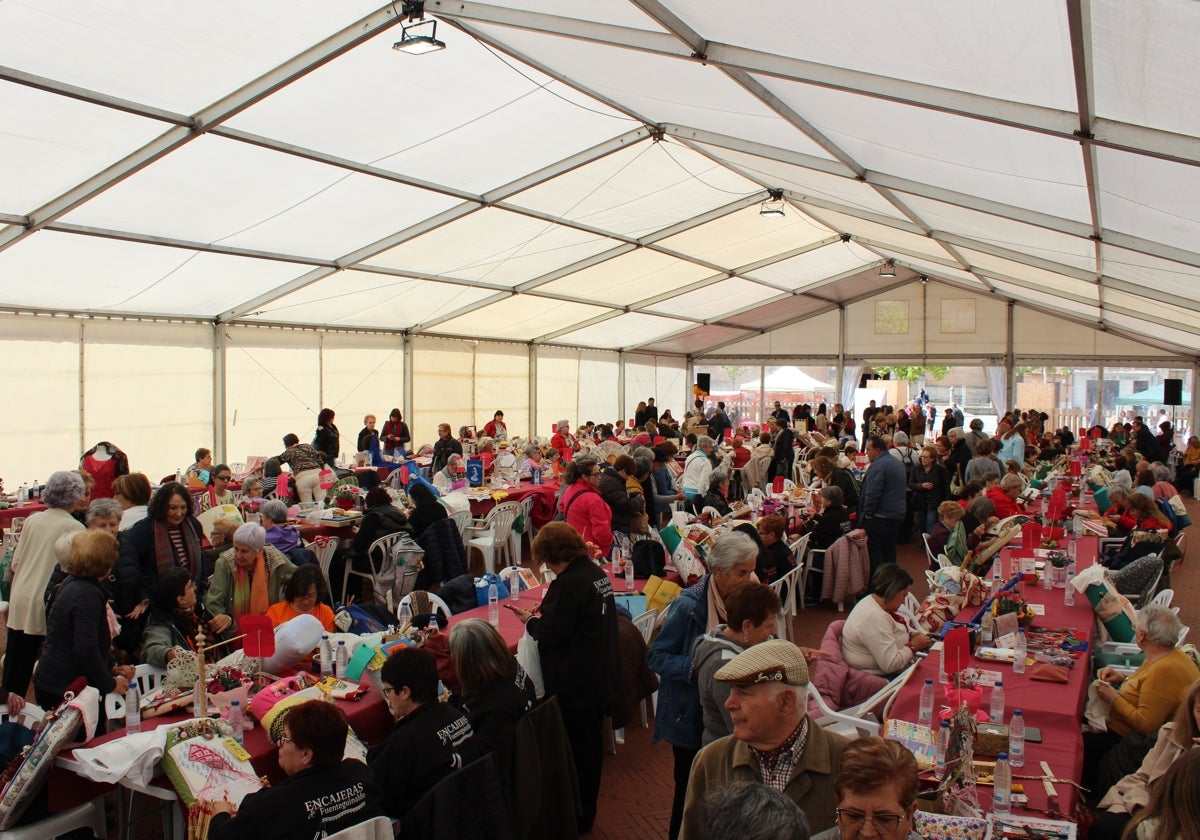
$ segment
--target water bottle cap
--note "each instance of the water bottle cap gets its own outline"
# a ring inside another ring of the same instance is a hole
[[[1008,758],[1008,753],[1006,752],[1001,752],[997,755],[998,760],[1007,760]]]
[[[1002,680],[996,680],[994,684],[994,687],[1002,687],[1002,684],[1003,686]]]
[[[231,707],[238,707],[240,704],[238,700],[232,700],[231,703]]]
[[[942,729],[943,728],[949,729],[950,724],[948,720],[943,720],[940,725]]]
[[[930,677],[925,679],[925,684],[928,685],[932,685],[933,681]]]
[[[340,645],[338,646],[345,646],[346,642],[343,640],[339,640],[338,644]]]
[[[1022,710],[1020,709],[1015,709],[1014,711],[1014,715],[1017,716],[1023,716]]]

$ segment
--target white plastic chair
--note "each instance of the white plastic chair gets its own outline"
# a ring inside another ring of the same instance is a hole
[[[924,533],[921,536],[928,562],[931,568],[939,565],[937,558],[932,551],[929,542],[929,535]]]
[[[1176,544],[1180,551],[1180,557],[1172,563],[1170,570],[1174,574],[1182,565],[1186,556],[1187,546],[1187,536],[1186,531],[1180,530],[1175,539]]]
[[[809,695],[813,698],[821,713],[816,722],[823,727],[852,738],[875,736],[880,735],[882,714],[877,716],[872,713],[881,705],[886,709],[903,688],[919,663],[920,659],[915,659],[912,663],[873,695],[856,705],[839,711],[830,709],[814,685],[809,683]]]
[[[332,835],[327,835],[326,840],[392,840],[394,833],[392,821],[388,817],[381,816],[343,830]]]
[[[794,565],[800,572],[799,576],[802,587],[806,577],[805,571],[808,560],[808,548],[811,537],[811,532],[804,534],[790,545]],[[795,617],[798,613],[798,609],[804,609],[804,591],[799,591],[791,596],[791,617]]]
[[[647,645],[650,644],[652,634],[659,617],[659,612],[655,609],[650,609],[631,620],[638,629]]]
[[[523,557],[522,542],[527,539],[531,548],[534,530],[531,519],[533,505],[536,497],[530,495],[518,502],[521,507],[521,514],[524,519],[524,530],[519,533],[513,530],[510,537],[511,562],[520,563]]]
[[[104,797],[100,797],[66,811],[55,813],[37,822],[0,831],[0,840],[44,840],[57,837],[82,828],[90,829],[96,837],[104,839],[107,835]]]
[[[313,549],[316,555],[319,567],[325,580],[329,582],[329,569],[340,542],[340,538],[335,536],[325,538],[326,542],[324,548],[319,547],[319,544],[315,543]]]
[[[437,609],[441,610],[448,619],[453,614],[446,602],[434,593],[426,592],[432,606]],[[412,609],[411,602],[414,593],[410,592],[403,597],[397,605],[396,610],[398,616],[402,610],[404,605],[408,603],[410,611]]]
[[[515,565],[511,565],[498,571],[498,577],[508,588],[511,594],[514,585],[518,586],[518,592],[523,591],[529,588],[521,574],[523,567]]]
[[[1168,588],[1160,591],[1150,600],[1150,603],[1168,608],[1170,608],[1173,600],[1174,593],[1173,589]]]
[[[455,523],[458,528],[460,537],[464,540],[464,545],[466,537],[465,534],[467,528],[471,525],[473,518],[469,509],[452,513],[450,517]]]
[[[407,536],[407,532],[396,532],[376,539],[367,550],[367,558],[370,571],[362,572],[354,569],[349,557],[345,563],[341,593],[344,600],[349,600],[347,596],[347,586],[349,578],[353,575],[372,580],[373,592],[377,581],[377,574],[390,564],[394,563],[396,550],[403,538]]]
[[[136,665],[134,679],[137,684],[140,697],[144,697],[155,692],[166,675],[166,671],[145,663]],[[108,693],[105,697],[105,714],[109,721],[125,719],[126,711],[125,696],[114,693]]]
[[[789,641],[794,641],[793,618],[795,614],[795,603],[797,586],[803,568],[797,566],[776,581],[770,584],[770,588],[775,591],[780,598],[782,606],[779,615],[779,621],[782,625],[782,631],[781,638],[785,638]]]
[[[491,510],[483,520],[478,520],[466,529],[465,545],[468,551],[473,548],[479,551],[483,557],[485,569],[488,573],[494,573],[498,556],[502,554],[505,562],[511,563],[510,548],[513,521],[521,511],[521,502],[503,502]]]

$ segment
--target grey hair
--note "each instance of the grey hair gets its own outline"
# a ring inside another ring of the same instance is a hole
[[[712,840],[807,840],[811,835],[807,819],[798,805],[783,793],[756,782],[744,782],[718,789],[708,796],[706,802],[708,813],[705,835]]]
[[[834,506],[843,506],[845,501],[843,489],[835,485],[827,485],[820,490],[820,495]]]
[[[261,510],[262,516],[277,524],[286,522],[288,517],[288,506],[284,501],[277,499],[272,499],[263,504]]]
[[[541,448],[535,444],[530,444],[525,447],[524,454],[525,458],[531,458],[535,454],[542,454]]]
[[[1000,487],[1006,491],[1012,489],[1016,489],[1020,490],[1024,485],[1024,483],[1020,476],[1010,473],[1003,476],[1000,482]]]
[[[249,522],[242,525],[234,532],[233,541],[234,545],[242,545],[257,552],[262,550],[266,542],[266,533],[262,526],[256,523]]]
[[[77,473],[70,471],[56,471],[50,475],[42,491],[41,499],[50,508],[70,508],[83,497],[85,492],[85,484],[83,478]]]
[[[714,446],[714,440],[711,436],[705,435],[701,435],[697,437],[696,445],[696,449],[702,449],[706,446],[710,447]]]
[[[565,419],[560,419],[557,424],[558,427],[569,426],[569,420]]]
[[[995,505],[993,501],[985,496],[981,495],[971,501],[967,507],[967,511],[982,523],[989,517],[995,515]]]
[[[652,464],[654,460],[654,451],[649,447],[642,445],[636,446],[638,447],[633,448],[630,454],[636,459],[643,457],[649,460]]]
[[[893,442],[898,446],[908,446],[910,441],[908,434],[902,431],[897,431],[892,435]]]
[[[742,532],[730,531],[718,537],[708,555],[709,566],[713,573],[719,572],[728,573],[738,566],[757,559],[758,547],[752,538]]]
[[[1138,628],[1144,632],[1150,642],[1165,648],[1174,648],[1177,644],[1183,626],[1177,615],[1169,608],[1155,604],[1149,604],[1138,610]]]
[[[253,477],[246,480],[242,485],[242,490],[243,494],[247,494],[251,489],[256,488],[262,489],[262,479],[257,477]]]
[[[715,470],[710,474],[709,491],[717,491],[722,483],[730,479],[729,474],[723,470]]]
[[[1153,474],[1157,481],[1162,481],[1166,482],[1170,480],[1170,473],[1167,467],[1161,464],[1158,464],[1152,468]]]
[[[108,518],[115,517],[119,519],[122,517],[123,511],[119,503],[111,498],[102,498],[92,500],[86,512],[85,521],[89,528],[93,521],[98,518]]]
[[[966,438],[965,437],[962,427],[953,427],[947,432],[947,436],[955,440]]]
[[[642,476],[651,471],[653,466],[653,456],[648,457],[641,454],[636,454],[634,458],[636,473],[637,476]]]

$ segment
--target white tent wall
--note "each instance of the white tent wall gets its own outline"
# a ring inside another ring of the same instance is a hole
[[[580,351],[572,348],[556,347],[542,347],[537,349],[537,393],[536,432],[538,437],[549,437],[554,426],[560,419],[566,419],[574,424],[578,422],[576,415],[578,410],[580,386],[579,374]]]
[[[572,421],[577,425],[590,420],[598,423],[617,418],[619,413],[620,354],[613,352],[584,350],[579,353],[577,409],[573,414],[569,412],[566,416],[576,418]],[[545,349],[538,348],[539,369]],[[629,376],[628,361],[626,367],[626,382]],[[543,392],[539,389],[539,403],[543,398]],[[548,429],[549,425],[543,425],[543,429]],[[626,403],[626,415],[629,408]]]
[[[1141,343],[1037,311],[1016,307],[1014,311],[1014,330],[1013,349],[1016,356],[1039,356],[1099,359],[1110,357],[1131,359],[1152,358],[1170,359],[1178,356],[1145,343]]]
[[[408,415],[410,431],[415,445],[436,440],[439,423],[449,423],[455,436],[462,425],[475,425],[473,380],[474,376],[474,342],[456,340],[419,337],[413,340],[413,380],[412,385],[414,405]]]
[[[82,321],[84,449],[92,447],[101,440],[110,441],[127,453],[132,470],[145,472],[153,483],[192,462],[196,447],[213,448],[213,327],[201,324],[175,324],[90,320]]]
[[[704,361],[716,355],[722,357],[764,357],[783,360],[795,357],[825,354],[836,355],[840,344],[840,312],[835,310],[804,319],[780,328],[767,331],[757,336],[722,347],[712,353],[696,354],[697,361]]]
[[[341,450],[345,457],[351,457],[356,450],[358,433],[367,414],[375,414],[377,430],[381,430],[391,409],[399,407],[404,414],[404,348],[402,336],[393,334],[365,334],[329,332],[320,334],[321,380],[321,404],[336,410],[335,422],[341,434]],[[230,449],[227,455],[232,461],[243,461],[248,453]]]
[[[529,391],[529,353],[526,345],[479,342],[476,347],[474,362],[474,423],[481,431],[497,410],[502,410],[510,437],[527,437],[530,430]],[[419,365],[422,357],[418,354],[415,360]]]
[[[229,327],[225,329],[226,341],[225,425],[227,431],[225,451],[230,460],[241,461],[248,455],[275,455],[283,450],[281,439],[286,433],[294,433],[304,442],[310,442],[314,433],[321,396],[320,334],[314,331],[247,327]],[[211,446],[211,437],[194,443],[181,440],[177,446],[189,455],[196,446]],[[356,428],[343,430],[343,436],[358,432]],[[191,460],[171,467],[187,467]]]

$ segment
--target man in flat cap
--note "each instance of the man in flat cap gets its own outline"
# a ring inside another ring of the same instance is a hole
[[[748,648],[717,671],[714,678],[731,685],[731,693],[725,705],[733,721],[733,734],[712,742],[701,750],[693,763],[684,810],[680,840],[705,840],[706,795],[738,782],[757,782],[784,793],[803,810],[814,834],[835,826],[834,783],[848,739],[820,727],[807,716],[808,669],[801,649],[786,640],[770,640]]]

